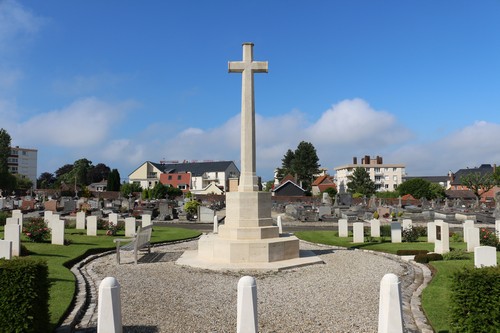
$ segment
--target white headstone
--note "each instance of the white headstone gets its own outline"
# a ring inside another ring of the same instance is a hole
[[[364,241],[364,226],[363,222],[357,222],[353,223],[353,242],[356,243],[363,243]]]
[[[391,222],[391,242],[394,243],[401,243],[402,241],[402,236],[401,223],[397,222]]]
[[[12,213],[12,217],[17,218],[18,218],[18,225],[19,223],[22,227],[23,225],[23,214],[21,210],[13,210]]]
[[[6,224],[13,224],[20,225],[19,220],[17,217],[9,217],[7,218],[6,219]]]
[[[218,219],[217,215],[214,215],[213,218],[213,232],[214,234],[218,233]]]
[[[435,222],[428,222],[427,225],[427,242],[430,243],[434,243],[436,238],[436,231]]]
[[[53,221],[57,221],[60,220],[60,215],[58,214],[54,214],[54,212],[51,216],[50,220],[47,223],[47,224],[50,230],[51,228],[52,230],[52,223]]]
[[[277,225],[279,230],[279,234],[282,234],[283,232],[282,223],[282,219],[281,215],[278,215],[277,218]]]
[[[4,226],[4,240],[13,242],[12,243],[12,256],[20,256],[21,248],[20,236],[21,232],[21,226],[18,224],[9,224]]]
[[[480,229],[478,228],[473,227],[469,227],[465,229],[465,231],[467,235],[467,252],[473,252],[475,248],[480,246]]]
[[[463,236],[464,242],[468,242],[468,236],[467,229],[469,228],[473,228],[474,226],[474,221],[472,220],[465,220],[463,223]]]
[[[88,216],[86,220],[87,220],[87,235],[90,236],[97,236],[97,216]]]
[[[51,221],[53,213],[52,211],[44,211],[44,217],[45,223],[49,224],[50,220]]]
[[[126,218],[125,219],[125,237],[134,237],[136,233],[136,218],[134,217],[128,217]]]
[[[258,323],[257,300],[257,287],[255,278],[249,276],[245,276],[239,279],[237,290],[238,290],[237,297],[237,333],[258,333]]]
[[[118,224],[118,214],[114,213],[110,213],[108,216],[108,218],[110,226],[112,225],[115,226]]]
[[[474,263],[476,268],[495,266],[497,266],[497,260],[496,249],[495,247],[487,246],[479,246],[475,248],[474,253]]]
[[[371,237],[380,237],[380,220],[376,219],[372,219],[370,222],[371,232]]]
[[[497,237],[500,239],[500,220],[496,220],[495,223],[495,228]]]
[[[64,245],[64,238],[65,224],[63,220],[52,220],[51,237],[52,237],[51,242],[54,245]]]
[[[401,290],[399,278],[395,274],[389,273],[384,275],[381,281],[380,286],[379,312],[378,327],[378,333],[403,333],[403,316],[402,307]]]
[[[448,223],[444,222],[441,220],[437,220],[435,221],[436,231],[436,235],[434,251],[436,253],[443,254],[449,252],[449,227]]]
[[[99,285],[98,306],[97,333],[123,333],[121,308],[120,285],[115,277],[105,277]]]
[[[146,227],[147,226],[152,224],[151,219],[151,215],[149,214],[143,214],[142,217],[142,228]]]
[[[85,221],[86,213],[83,211],[78,211],[76,215],[76,229],[85,229]]]
[[[338,222],[339,233],[339,237],[348,237],[348,220],[346,219],[339,219]]]
[[[0,258],[6,258],[4,259],[10,260],[12,257],[12,241],[8,240],[0,240]]]
[[[411,229],[412,227],[412,220],[410,219],[403,219],[403,220],[402,223],[403,221],[402,227],[403,225],[403,230]]]

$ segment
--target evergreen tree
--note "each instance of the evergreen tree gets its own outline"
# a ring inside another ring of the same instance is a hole
[[[365,168],[359,167],[354,169],[353,173],[348,177],[350,181],[347,183],[348,191],[351,193],[359,193],[366,196],[366,197],[370,197],[371,195],[375,194],[376,190],[375,183],[371,180],[369,175]]]
[[[397,190],[401,196],[408,194],[412,195],[416,199],[424,198],[431,199],[432,195],[430,186],[430,182],[421,178],[414,178],[404,182],[398,186]]]
[[[39,177],[37,180],[37,188],[42,189],[46,189],[53,188],[54,184],[55,184],[56,180],[55,176],[51,173],[47,172],[43,172]]]
[[[294,158],[292,162],[292,168],[298,181],[302,183],[302,187],[307,190],[310,190],[311,188],[314,176],[318,174],[320,165],[319,163],[319,159],[317,155],[315,147],[309,142],[301,141],[298,146],[294,153]]]
[[[10,155],[11,151],[10,144],[11,146],[11,138],[7,131],[1,127],[0,132],[0,174],[5,174],[9,172],[8,167],[8,159]]]
[[[110,173],[108,174],[107,185],[107,190],[110,191],[119,191],[120,189],[120,175],[117,169],[112,169]]]

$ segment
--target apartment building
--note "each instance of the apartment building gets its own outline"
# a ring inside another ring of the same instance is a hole
[[[393,191],[403,182],[403,178],[405,175],[405,164],[384,164],[382,156],[376,156],[374,159],[367,155],[361,158],[361,163],[358,164],[358,160],[357,157],[353,157],[352,164],[342,165],[344,166],[335,167],[336,174],[334,178],[338,189],[342,183],[346,188],[349,181],[350,181],[349,176],[351,176],[354,170],[359,167],[365,168],[369,175],[371,180],[375,183],[376,189],[378,191]]]
[[[14,146],[16,147],[11,147],[11,153],[8,159],[8,164],[9,172],[13,174],[18,174],[31,180],[33,184],[33,189],[36,189],[37,175],[37,149],[22,148],[18,146]]]

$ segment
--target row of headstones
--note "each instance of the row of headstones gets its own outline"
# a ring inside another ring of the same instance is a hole
[[[480,229],[473,226],[475,221],[469,220],[464,223],[464,241],[467,242],[467,252],[474,252],[475,256],[475,267],[490,266],[496,266],[497,262],[496,255],[496,248],[487,246],[480,246]],[[450,251],[449,244],[449,224],[441,220],[434,220],[436,221],[427,223],[427,242],[435,244],[434,253],[444,254]],[[353,225],[353,243],[364,243],[364,222],[355,222]],[[391,222],[391,243],[402,243],[402,234],[401,223],[397,222]],[[347,219],[339,219],[338,225],[339,227],[339,237],[348,237],[348,223]],[[371,237],[380,237],[380,221],[376,219],[370,220],[371,232]],[[412,228],[412,219],[405,219],[403,222],[403,231]],[[500,236],[500,221],[496,221],[496,233]]]
[[[400,280],[396,274],[388,273],[381,279],[380,286],[378,328],[378,333],[400,333],[404,332],[401,290],[401,285]],[[116,278],[112,277],[105,277],[99,285],[98,304],[97,333],[119,333],[123,332],[122,321],[120,291],[120,285]],[[258,307],[256,278],[249,276],[244,276],[238,280],[237,291],[237,333],[258,333]]]
[[[10,259],[14,257],[20,256],[21,248],[21,243],[20,239],[23,225],[23,213],[19,210],[14,210],[11,217],[6,219],[6,224],[4,228],[4,239],[0,241],[0,258]],[[51,211],[44,211],[44,219],[48,227],[51,231],[51,244],[56,245],[64,245],[65,241],[65,221],[61,220],[59,215],[55,214]],[[85,219],[85,212],[77,212],[76,229],[87,229],[87,236],[97,236],[97,216],[89,216]],[[135,217],[130,217],[125,219],[125,237],[133,237],[136,233],[136,221]],[[151,215],[146,214],[142,216],[142,228],[151,224]],[[118,214],[109,214],[109,224],[118,225]]]

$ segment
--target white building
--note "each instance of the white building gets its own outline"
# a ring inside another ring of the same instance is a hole
[[[239,178],[240,172],[233,161],[205,161],[201,162],[195,161],[191,162],[173,163],[156,163],[147,161],[135,170],[129,176],[129,182],[139,184],[143,189],[152,188],[157,184],[161,182],[168,185],[175,186],[194,193],[203,193],[206,188],[214,184],[224,192],[229,192],[229,179]],[[183,184],[172,182],[177,178],[182,179]],[[185,178],[186,173],[190,176]],[[184,184],[187,180],[188,184]]]
[[[350,181],[349,176],[351,176],[355,169],[361,167],[365,168],[369,175],[371,180],[375,183],[376,189],[378,191],[393,191],[403,182],[403,178],[406,174],[404,164],[384,164],[382,157],[378,156],[375,158],[370,158],[370,156],[361,157],[361,164],[357,164],[357,158],[353,156],[353,163],[333,168],[336,172],[335,181],[338,189],[342,183],[347,189],[347,183]]]
[[[20,148],[19,146],[14,146],[16,147],[11,147],[11,153],[8,159],[8,164],[9,172],[13,174],[18,174],[31,180],[33,184],[33,189],[36,189],[37,175],[37,149]]]

